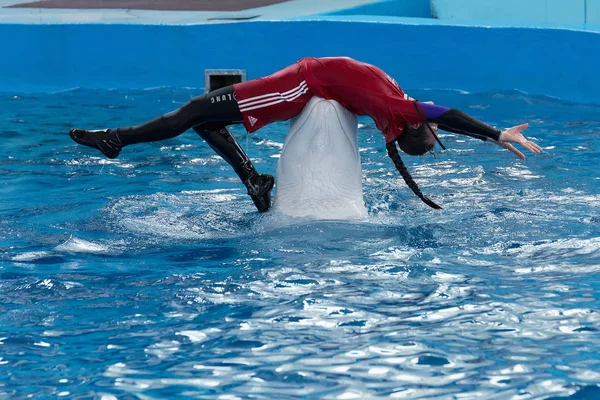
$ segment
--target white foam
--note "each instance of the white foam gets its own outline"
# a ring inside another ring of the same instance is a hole
[[[268,147],[276,148],[281,149],[284,147],[284,144],[277,142],[269,140],[261,140],[256,143],[256,145],[262,145]]]
[[[28,262],[37,260],[45,257],[52,256],[52,253],[47,251],[38,251],[36,252],[28,252],[17,255],[13,257],[12,258],[13,261],[20,262]]]
[[[54,248],[57,251],[75,253],[83,253],[102,254],[109,253],[109,248],[104,245],[91,242],[72,236],[68,240]]]
[[[176,335],[187,336],[190,341],[194,343],[198,343],[203,341],[207,339],[208,336],[203,332],[199,331],[187,330],[188,331],[184,331],[176,332]]]
[[[190,159],[185,163],[189,165],[211,166],[222,164],[224,162],[222,158],[221,157],[217,155],[207,157]]]
[[[139,375],[144,373],[143,371],[135,370],[127,367],[125,363],[119,362],[108,367],[107,371],[103,375],[107,377],[120,377],[128,375]]]
[[[151,345],[143,351],[147,352],[146,353],[154,355],[161,359],[167,358],[171,355],[179,351],[180,347],[180,343],[177,341],[170,340],[172,341],[164,341]]]
[[[347,391],[337,396],[336,398],[340,400],[346,400],[359,399],[364,398],[364,393],[357,391],[351,390],[353,391]]]

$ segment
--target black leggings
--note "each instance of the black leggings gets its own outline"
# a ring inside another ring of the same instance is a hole
[[[243,119],[234,94],[233,86],[229,86],[195,97],[178,109],[137,126],[118,128],[117,133],[123,145],[128,145],[137,143],[158,141],[173,138],[192,128],[196,128],[197,134],[206,129],[217,130],[231,124],[241,123]]]
[[[245,184],[257,173],[251,162],[227,128],[228,125],[241,123],[243,119],[235,97],[233,87],[228,86],[194,98],[180,108],[143,124],[137,126],[122,128],[117,128],[117,134],[123,146],[137,143],[158,141],[176,137],[191,128],[207,142],[211,148],[233,167],[236,173]]]

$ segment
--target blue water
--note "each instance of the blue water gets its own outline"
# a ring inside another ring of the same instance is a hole
[[[143,91],[98,91],[78,90],[49,94],[0,94],[0,197],[0,398],[182,399],[187,398],[243,399],[486,398],[594,398],[600,396],[600,195],[600,108],[516,93],[464,94],[453,92],[412,92],[420,99],[459,108],[499,127],[530,121],[528,133],[545,151],[522,162],[496,146],[450,134],[441,137],[449,150],[422,157],[403,157],[424,193],[443,206],[443,211],[430,210],[408,190],[384,152],[383,139],[370,120],[362,118],[359,137],[369,218],[364,221],[308,221],[258,214],[232,171],[192,132],[166,142],[127,147],[118,160],[106,160],[93,150],[73,144],[66,133],[71,126],[98,128],[138,123],[179,106],[197,92],[184,89],[159,89]],[[274,173],[288,124],[269,126],[246,139],[241,128],[233,129],[261,172]]]

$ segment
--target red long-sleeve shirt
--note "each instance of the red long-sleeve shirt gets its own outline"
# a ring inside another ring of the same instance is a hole
[[[298,61],[303,76],[309,89],[315,95],[330,100],[335,100],[356,115],[369,116],[375,121],[377,127],[385,136],[387,144],[403,132],[405,122],[416,124],[424,122],[423,113],[416,102],[410,101],[394,79],[375,66],[345,57],[333,57],[331,58],[304,58]]]

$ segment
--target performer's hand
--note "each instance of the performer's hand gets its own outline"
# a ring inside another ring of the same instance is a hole
[[[511,143],[516,143],[521,145],[530,151],[534,154],[538,154],[542,152],[542,148],[537,144],[527,140],[520,132],[528,128],[528,123],[509,128],[502,132],[499,138],[499,141],[492,141],[496,144],[502,147],[507,149],[517,155],[521,159],[525,159],[524,154],[515,148]]]

